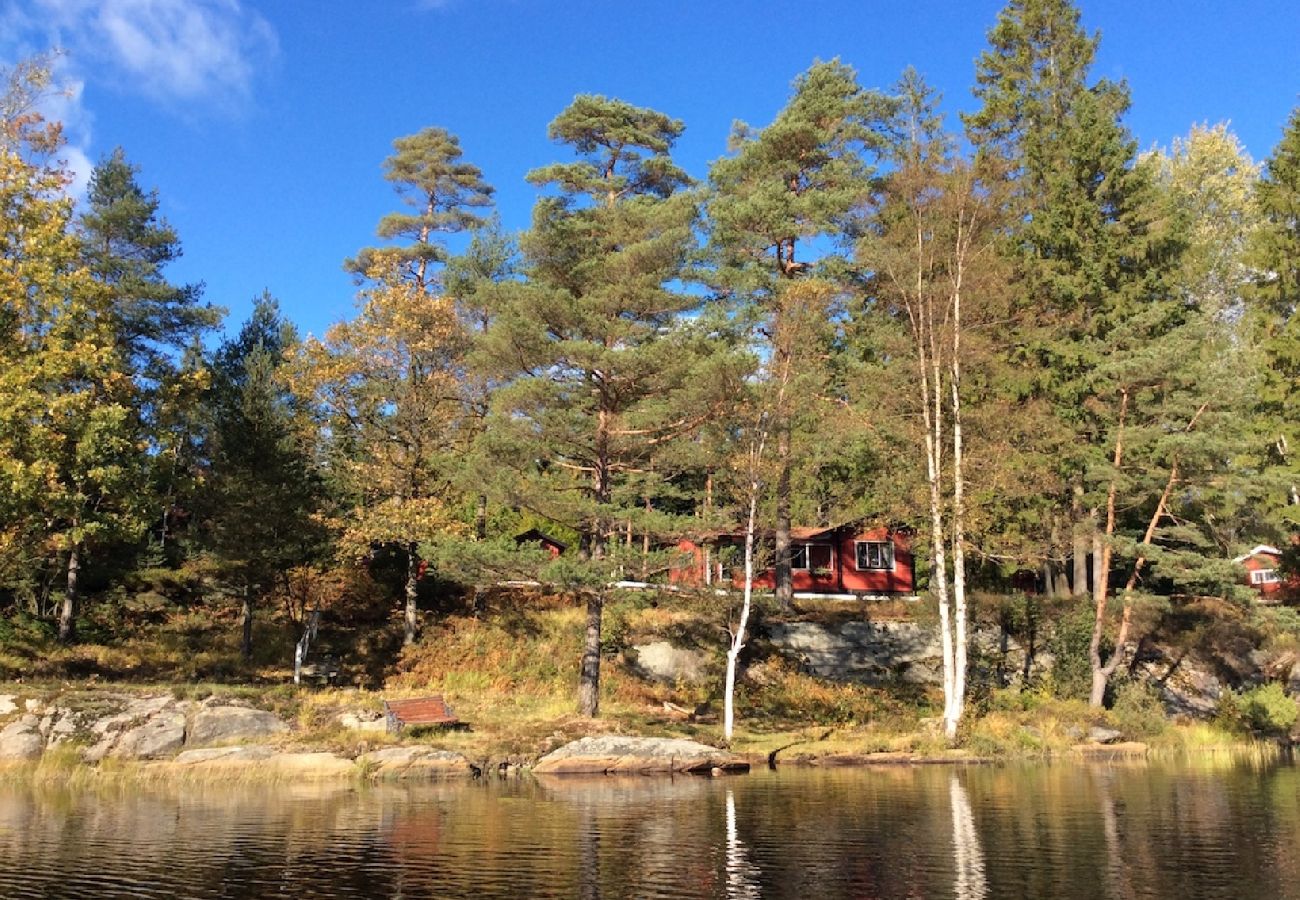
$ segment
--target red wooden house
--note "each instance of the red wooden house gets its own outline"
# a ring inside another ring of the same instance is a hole
[[[910,535],[907,531],[881,526],[840,525],[825,527],[796,527],[791,529],[792,547],[792,580],[795,593],[810,596],[852,596],[914,593],[915,577]],[[677,545],[680,550],[691,554],[690,562],[669,574],[671,583],[696,587],[729,583],[736,588],[743,587],[743,533],[723,533],[701,541],[683,540]],[[755,572],[755,587],[770,591],[775,585],[775,569],[769,564]],[[770,563],[772,536],[768,533],[759,536],[759,559]]]
[[[1245,554],[1235,559],[1246,571],[1246,582],[1259,593],[1261,602],[1274,603],[1293,601],[1300,597],[1300,578],[1294,575],[1284,575],[1280,569],[1282,550],[1268,545],[1258,545]]]

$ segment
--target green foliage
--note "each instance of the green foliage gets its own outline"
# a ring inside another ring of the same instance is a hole
[[[1093,627],[1093,612],[1087,605],[1080,605],[1057,621],[1047,644],[1047,650],[1052,655],[1053,663],[1046,687],[1052,695],[1065,699],[1087,699],[1091,686],[1091,669],[1088,654],[1088,649]]]
[[[1115,687],[1115,698],[1109,713],[1110,722],[1128,739],[1140,740],[1156,737],[1165,731],[1168,724],[1163,703],[1157,689],[1147,682],[1136,680],[1126,680]]]
[[[1283,685],[1274,681],[1242,692],[1225,691],[1219,700],[1218,721],[1233,730],[1275,737],[1286,737],[1300,717],[1300,706],[1295,699],[1287,694]]]

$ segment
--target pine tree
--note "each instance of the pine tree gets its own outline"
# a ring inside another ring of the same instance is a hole
[[[779,312],[783,305],[779,296],[797,278],[815,276],[819,241],[854,230],[850,218],[866,199],[873,170],[868,157],[883,147],[883,127],[892,104],[879,93],[861,88],[852,69],[836,60],[815,64],[794,81],[792,97],[770,125],[757,132],[741,122],[734,127],[729,155],[711,166],[708,211],[711,244],[719,258],[716,285],[739,302],[756,307],[770,346],[776,350],[788,344],[778,336],[784,325]],[[777,600],[788,609],[792,598],[790,543],[794,418],[796,408],[809,410],[808,397],[788,397],[791,407],[773,411],[774,459],[779,471],[775,488],[775,568]],[[833,273],[834,261],[827,258],[821,268]],[[812,296],[835,296],[833,291],[813,291]],[[784,362],[776,360],[774,368],[781,371]]]
[[[619,524],[631,520],[651,536],[670,531],[655,510],[645,514],[644,486],[636,480],[659,450],[699,429],[710,418],[709,392],[715,397],[735,382],[708,318],[688,319],[702,307],[702,297],[676,289],[692,250],[697,211],[686,174],[673,163],[669,152],[684,126],[664,114],[607,98],[583,94],[550,124],[550,137],[573,149],[578,159],[535,169],[528,180],[554,189],[535,205],[532,228],[521,239],[526,283],[501,286],[492,300],[492,320],[478,348],[483,367],[502,382],[493,400],[487,439],[493,458],[509,467],[497,491],[503,501],[577,533],[580,552],[543,575],[586,597],[587,625],[580,672],[579,709],[585,716],[598,713],[601,614],[608,584],[618,580],[621,548],[612,539]]]
[[[393,142],[394,152],[384,163],[384,175],[412,212],[395,212],[384,217],[377,226],[378,237],[393,243],[380,247],[364,248],[344,266],[365,280],[374,269],[414,284],[427,294],[437,289],[436,274],[449,258],[442,236],[473,230],[486,224],[485,218],[474,211],[490,206],[494,189],[484,180],[480,168],[463,160],[459,139],[444,128],[428,127],[413,135],[398,138]]]
[[[1246,322],[1256,350],[1257,389],[1256,415],[1266,444],[1265,467],[1269,483],[1277,483],[1261,505],[1266,512],[1266,523],[1273,539],[1291,547],[1291,536],[1300,531],[1300,328],[1300,188],[1300,107],[1290,116],[1279,144],[1266,162],[1256,197],[1263,221],[1252,237],[1248,256],[1256,275],[1247,293]]]
[[[1060,592],[1067,582],[1058,565],[1065,558],[1066,522],[1073,537],[1075,594],[1085,593],[1087,544],[1093,544],[1092,591],[1095,619],[1090,651],[1093,674],[1092,703],[1101,705],[1110,676],[1124,654],[1137,588],[1164,553],[1166,574],[1174,571],[1174,551],[1185,551],[1184,564],[1209,551],[1179,521],[1170,503],[1196,492],[1196,479],[1208,478],[1215,454],[1199,452],[1209,435],[1230,433],[1206,424],[1234,407],[1217,389],[1224,356],[1194,352],[1191,347],[1218,347],[1213,307],[1190,302],[1181,285],[1190,224],[1159,189],[1156,166],[1137,163],[1134,144],[1119,120],[1129,103],[1124,85],[1086,81],[1098,41],[1081,30],[1078,10],[1067,0],[1012,0],[990,35],[991,49],[979,59],[976,94],[984,105],[965,122],[980,153],[1004,158],[1014,176],[1013,220],[1019,222],[1009,249],[1023,308],[1034,311],[1037,324],[1024,332],[1025,362],[1037,367],[1038,376],[1025,393],[1047,400],[1053,410],[1047,431],[1058,435],[1058,475],[1066,491],[1043,499],[1049,581]],[[1120,558],[1127,570],[1120,621],[1110,654],[1102,653],[1108,634],[1111,570]]]

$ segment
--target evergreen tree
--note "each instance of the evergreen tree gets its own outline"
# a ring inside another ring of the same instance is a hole
[[[1138,586],[1161,574],[1183,584],[1205,584],[1217,553],[1187,518],[1194,498],[1232,452],[1234,431],[1227,427],[1236,402],[1222,391],[1230,358],[1217,317],[1223,310],[1210,297],[1190,298],[1182,283],[1192,220],[1159,189],[1156,165],[1137,162],[1134,144],[1119,120],[1129,102],[1123,85],[1086,81],[1098,39],[1081,31],[1078,12],[1068,0],[1012,0],[990,35],[991,49],[979,59],[976,94],[984,105],[965,121],[980,153],[1004,158],[1016,178],[1011,210],[1017,224],[1009,250],[1015,269],[1014,286],[1036,322],[1020,336],[1035,374],[1021,389],[1050,403],[1061,493],[1044,497],[1049,583],[1063,592],[1067,533],[1073,532],[1074,593],[1085,593],[1087,544],[1093,544],[1092,598],[1096,617],[1089,650],[1093,672],[1092,703],[1099,705],[1125,650]],[[1121,558],[1127,571],[1117,633],[1110,639],[1109,616],[1111,571]]]
[[[734,383],[727,355],[719,353],[717,322],[687,318],[702,309],[702,297],[676,289],[693,247],[696,205],[686,174],[673,163],[669,152],[684,126],[666,115],[613,99],[583,94],[550,124],[550,137],[572,148],[578,159],[535,169],[528,180],[555,189],[536,203],[531,230],[521,240],[527,284],[501,285],[493,298],[492,320],[480,343],[481,364],[503,382],[493,400],[488,440],[494,458],[509,467],[498,489],[503,501],[577,533],[580,552],[543,575],[586,597],[587,627],[580,671],[579,710],[587,716],[598,712],[601,613],[608,585],[620,576],[620,548],[612,539],[620,523],[635,521],[639,530],[655,536],[671,533],[671,525],[654,510],[645,513],[645,485],[636,479],[658,451],[701,428],[714,408],[706,400]]]
[[[464,160],[458,137],[441,127],[428,127],[413,135],[398,138],[393,142],[394,152],[384,163],[384,175],[412,212],[394,212],[381,219],[376,232],[379,237],[396,244],[365,248],[344,266],[365,280],[375,270],[411,283],[428,294],[437,288],[436,274],[449,258],[442,236],[473,230],[486,225],[485,219],[475,211],[490,206],[494,189],[484,181],[480,168]]]
[[[294,326],[282,318],[275,300],[267,293],[257,299],[251,316],[236,336],[224,342],[216,354],[211,398],[212,422],[208,473],[201,508],[203,543],[227,589],[241,600],[242,614],[242,656],[251,659],[254,612],[293,567],[308,563],[321,552],[326,534],[321,520],[322,486],[299,440],[302,433],[301,413],[277,371],[299,342]]]
[[[1300,108],[1295,109],[1288,120],[1281,140],[1266,162],[1256,197],[1263,220],[1252,236],[1248,257],[1256,275],[1247,293],[1246,323],[1256,349],[1257,393],[1256,415],[1268,450],[1265,459],[1268,482],[1275,485],[1262,504],[1271,538],[1290,548],[1292,535],[1300,531],[1300,315],[1296,315],[1300,305]]]
[[[873,169],[867,157],[883,147],[883,128],[892,104],[879,93],[861,89],[853,69],[835,60],[816,64],[796,79],[790,100],[767,128],[757,131],[739,122],[732,131],[731,154],[711,166],[708,205],[710,239],[718,258],[717,287],[737,300],[756,308],[768,343],[775,353],[789,344],[781,339],[783,303],[779,295],[797,278],[833,274],[834,260],[823,260],[822,273],[815,270],[820,241],[854,230],[850,217],[866,201]],[[792,598],[790,543],[794,418],[797,410],[812,412],[808,396],[787,396],[788,408],[773,410],[774,461],[778,468],[775,490],[775,563],[777,601],[788,608]],[[836,290],[812,291],[809,296],[833,299]],[[776,360],[773,370],[783,370],[784,361]]]

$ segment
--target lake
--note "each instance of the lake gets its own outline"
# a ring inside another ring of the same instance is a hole
[[[1187,763],[1103,763],[1072,760],[1030,765],[885,767],[849,770],[787,769],[716,778],[509,778],[450,784],[325,785],[124,785],[77,791],[0,782],[0,898],[417,898],[916,898],[1300,898],[1300,772],[1293,763],[1245,764],[1209,757]]]

